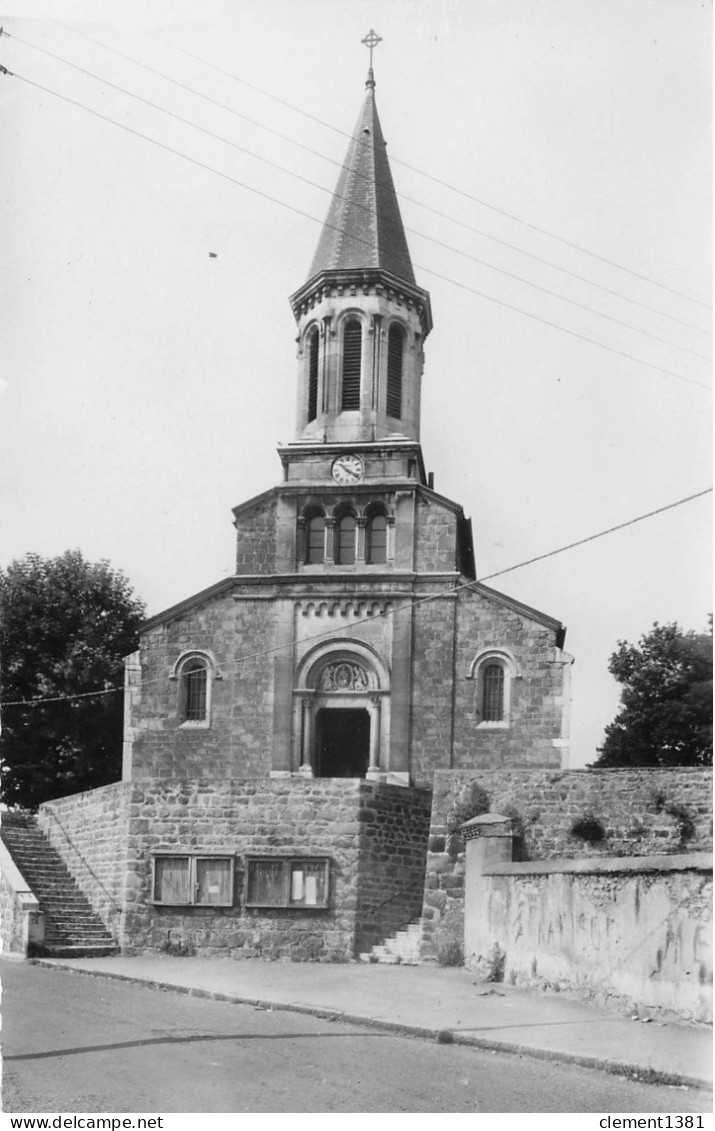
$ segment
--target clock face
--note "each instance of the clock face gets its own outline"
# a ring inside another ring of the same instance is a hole
[[[362,480],[364,473],[364,466],[362,461],[358,455],[346,454],[337,457],[333,462],[331,471],[334,481],[341,485],[354,485]]]

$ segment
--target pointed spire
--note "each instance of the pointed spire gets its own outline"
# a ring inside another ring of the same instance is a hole
[[[373,68],[369,65],[365,99],[343,165],[311,268],[309,279],[326,270],[347,270],[369,268],[381,268],[408,283],[415,284],[414,275],[375,101],[375,84]],[[372,65],[372,50],[379,38],[371,31],[364,41],[370,48]]]

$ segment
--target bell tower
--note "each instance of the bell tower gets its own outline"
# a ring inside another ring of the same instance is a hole
[[[422,464],[419,450],[421,381],[424,361],[424,342],[432,326],[429,294],[416,284],[376,105],[374,71],[370,64],[364,99],[337,183],[306,283],[290,297],[298,328],[298,386],[296,440],[279,451],[290,480],[301,474],[295,463],[303,463],[309,447],[327,445],[353,451],[365,466],[370,461],[366,447],[396,440],[404,458],[398,460],[402,474],[413,477]],[[372,31],[363,41],[372,49],[379,39]],[[393,460],[390,473],[399,473]]]

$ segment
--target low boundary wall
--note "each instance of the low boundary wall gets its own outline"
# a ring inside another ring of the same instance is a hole
[[[712,1021],[712,854],[705,853],[658,856],[554,859],[534,862],[508,862],[512,842],[510,822],[493,815],[466,823],[465,963],[485,978],[573,994],[601,1004],[674,1019],[703,1022]]]

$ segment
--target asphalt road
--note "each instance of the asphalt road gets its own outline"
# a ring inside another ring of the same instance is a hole
[[[155,1114],[178,1112],[443,1113],[550,1112],[667,1113],[712,1111],[711,1098],[697,1092],[636,1083],[586,1069],[394,1035],[286,1011],[270,1011],[204,999],[4,960],[0,962],[2,995],[3,1109],[10,1112],[131,1113]]]

